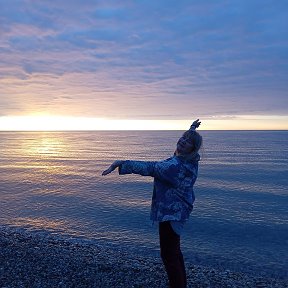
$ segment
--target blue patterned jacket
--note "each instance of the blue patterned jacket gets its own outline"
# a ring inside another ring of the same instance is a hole
[[[144,176],[149,176],[154,177],[154,184],[151,209],[151,220],[160,222],[167,221],[184,221],[188,219],[193,207],[193,203],[195,199],[193,188],[195,182],[198,174],[198,162],[200,158],[198,153],[195,158],[191,160],[188,160],[181,156],[174,156],[163,161],[132,161],[128,160],[123,162],[119,167],[119,175],[128,174],[138,174]]]

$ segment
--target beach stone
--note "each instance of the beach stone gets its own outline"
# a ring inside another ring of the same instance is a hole
[[[92,243],[69,238],[61,238],[43,233],[33,233],[20,229],[0,227],[0,288],[19,288],[23,287],[36,288],[56,287],[63,288],[77,287],[82,288],[104,288],[123,287],[160,288],[168,287],[167,276],[159,258],[140,256],[106,246],[96,245]],[[188,287],[211,288],[264,288],[288,288],[287,279],[282,279],[262,277],[225,270],[195,265],[186,262]]]

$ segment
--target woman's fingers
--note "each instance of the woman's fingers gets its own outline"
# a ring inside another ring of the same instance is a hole
[[[103,177],[104,176],[112,172],[113,171],[122,164],[123,161],[119,160],[114,161],[112,164],[111,164],[109,168],[102,172]]]
[[[195,120],[192,124],[192,127],[193,125],[196,129],[197,128],[200,126],[201,122],[200,123],[199,119]]]
[[[113,163],[109,168],[102,172],[103,177],[104,176],[111,173],[115,168],[113,167]]]
[[[102,176],[104,176],[112,172],[110,169],[108,169],[102,172]]]

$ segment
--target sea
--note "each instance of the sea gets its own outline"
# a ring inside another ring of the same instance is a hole
[[[47,233],[57,237],[63,237],[96,243],[135,254],[159,257],[158,224],[150,222],[150,209],[153,184],[153,178],[136,175],[118,175],[117,170],[105,177],[100,174],[115,160],[161,161],[173,155],[178,138],[182,135],[183,131],[93,131],[67,132],[0,132],[0,226],[31,231],[31,233]],[[181,237],[182,252],[186,261],[199,265],[272,277],[288,278],[288,131],[199,131],[203,138],[203,146],[200,152],[199,175],[194,187],[196,196],[194,209]]]

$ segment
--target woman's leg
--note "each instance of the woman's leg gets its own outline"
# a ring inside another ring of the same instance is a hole
[[[187,286],[186,274],[184,262],[182,253],[180,247],[180,236],[176,233],[174,231],[169,221],[165,222],[160,222],[159,225],[160,249],[161,253],[161,257],[166,270],[168,276],[169,282],[171,288],[186,288]]]

